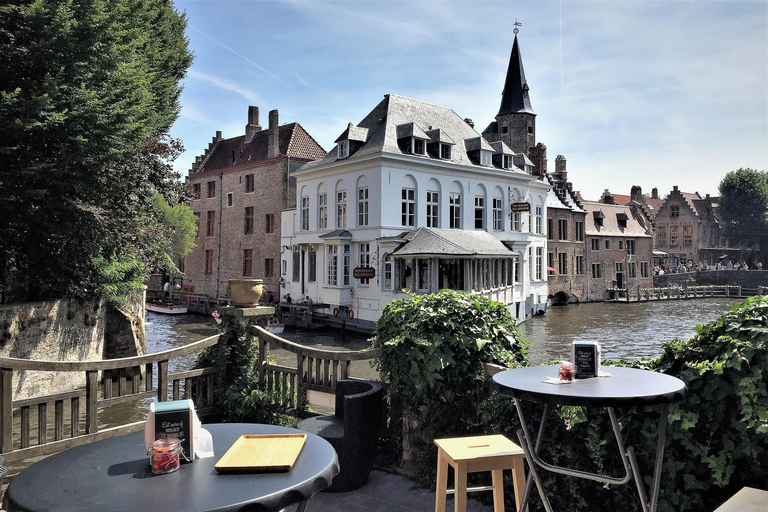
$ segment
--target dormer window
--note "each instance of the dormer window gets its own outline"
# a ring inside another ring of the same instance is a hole
[[[426,154],[426,147],[425,140],[413,137],[411,140],[411,153],[415,155],[422,155],[422,156]]]
[[[452,159],[452,149],[451,145],[447,144],[442,144],[441,142],[440,147],[440,157],[441,159],[450,160]]]
[[[485,166],[491,166],[492,160],[492,153],[491,151],[481,150],[480,153],[480,165]]]
[[[349,142],[347,141],[342,141],[340,142],[339,142],[337,147],[338,153],[337,158],[341,159],[342,158],[347,158],[349,155]]]

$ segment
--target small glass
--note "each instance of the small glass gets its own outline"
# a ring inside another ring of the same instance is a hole
[[[177,437],[156,440],[149,449],[149,454],[151,469],[153,474],[164,474],[171,473],[179,469],[180,463],[180,451],[181,453],[180,441]]]
[[[566,381],[574,381],[574,365],[569,361],[564,361],[559,362],[559,379]]]

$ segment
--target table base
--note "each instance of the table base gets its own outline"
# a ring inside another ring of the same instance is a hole
[[[545,404],[534,445],[531,441],[531,436],[519,399],[514,399],[521,423],[522,429],[517,432],[520,444],[524,451],[530,470],[519,511],[524,512],[528,504],[528,498],[534,482],[547,512],[553,512],[552,507],[544,492],[543,486],[538,474],[537,466],[551,472],[618,485],[625,484],[634,479],[642,507],[643,512],[655,512],[658,501],[668,412],[669,404],[663,404],[657,431],[657,443],[653,482],[651,490],[651,499],[647,499],[635,453],[633,447],[625,447],[624,442],[613,407],[606,407],[611,420],[612,427],[615,435],[625,472],[624,476],[616,477],[594,473],[553,465],[542,461],[539,456],[539,451],[544,432],[547,415],[549,411],[549,404]]]

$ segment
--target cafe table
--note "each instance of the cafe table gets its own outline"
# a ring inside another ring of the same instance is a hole
[[[609,366],[601,369],[607,376],[579,379],[567,384],[553,384],[550,379],[558,380],[558,365],[550,366],[535,366],[505,370],[494,375],[493,380],[501,392],[513,398],[521,423],[521,428],[517,434],[529,465],[530,471],[520,510],[525,510],[533,481],[536,485],[545,508],[549,512],[553,510],[544,492],[538,468],[547,471],[612,484],[625,484],[634,479],[643,511],[655,512],[659,491],[669,404],[684,397],[687,391],[685,384],[679,379],[665,374],[639,369]],[[625,474],[617,477],[557,466],[544,461],[539,456],[541,444],[545,436],[545,425],[550,406],[605,407],[609,414]],[[657,442],[653,481],[648,500],[633,448],[626,446],[616,417],[615,408],[659,406],[661,410],[657,430]],[[543,405],[543,411],[535,441],[521,406],[521,400],[532,401]]]
[[[218,474],[213,466],[242,434],[295,434],[303,432],[291,428],[258,424],[209,424],[204,426],[213,436],[214,456],[183,464],[173,473],[154,475],[151,471],[142,432],[97,441],[60,452],[30,466],[13,479],[6,491],[3,503],[6,512],[73,511],[233,511],[237,510],[278,511],[290,505],[299,503],[297,511],[303,511],[312,496],[330,485],[339,468],[336,452],[327,441],[310,433],[293,467],[288,472],[272,473]]]

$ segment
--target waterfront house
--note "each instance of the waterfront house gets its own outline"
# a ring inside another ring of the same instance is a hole
[[[643,214],[638,204],[633,202],[627,205],[621,205],[582,201],[582,206],[586,212],[585,221],[585,236],[586,240],[585,265],[588,278],[587,300],[593,301],[617,298],[622,291],[631,288],[636,292],[637,287],[649,288],[653,286],[652,262],[653,258],[653,239],[650,223]]]
[[[296,206],[295,180],[290,174],[306,163],[324,157],[326,152],[300,124],[295,122],[280,126],[277,109],[270,111],[268,128],[264,131],[259,123],[259,108],[250,105],[244,135],[224,139],[218,130],[203,155],[197,157],[186,181],[193,197],[190,205],[198,220],[198,229],[195,250],[177,265],[184,272],[183,291],[205,294],[213,298],[228,295],[227,284],[229,279],[242,278],[263,278],[266,291],[278,295],[280,274],[278,267],[282,250],[280,216],[282,211]]]
[[[583,207],[581,196],[567,179],[566,160],[562,154],[555,159],[555,172],[546,174],[546,177],[551,187],[547,197],[547,261],[549,298],[552,304],[561,304],[586,300],[587,294],[587,283],[585,253],[586,244],[585,233],[585,222],[586,212]]]
[[[736,249],[729,249],[728,241],[724,238],[721,220],[717,210],[718,198],[714,198],[707,194],[703,199],[698,192],[688,193],[680,191],[675,185],[657,214],[655,231],[656,249],[667,253],[671,263],[685,265],[691,269],[700,262],[712,265],[719,262],[722,255],[737,262],[740,250]]]
[[[309,296],[313,302],[326,305],[325,312],[353,317],[372,326],[391,299],[406,297],[408,293],[427,293],[446,287],[480,294],[504,303],[518,320],[546,309],[545,237],[546,199],[549,184],[531,173],[531,166],[517,167],[513,159],[525,160],[502,141],[488,142],[470,124],[451,109],[388,93],[358,125],[350,123],[335,141],[337,146],[320,160],[306,164],[291,174],[296,178],[296,209],[282,213],[282,245],[287,248],[281,263],[286,292],[295,298]]]

